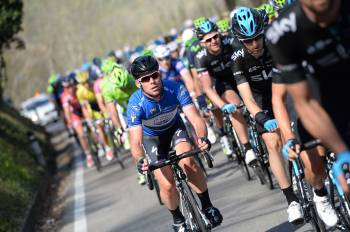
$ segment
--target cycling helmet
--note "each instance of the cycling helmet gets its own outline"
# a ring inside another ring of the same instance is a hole
[[[88,71],[90,69],[91,65],[89,63],[85,63],[81,65],[81,70],[84,71]]]
[[[153,52],[155,57],[157,58],[161,58],[168,57],[170,55],[170,51],[168,47],[165,45],[161,45],[157,46],[154,50],[154,52]]]
[[[198,25],[198,27],[195,27],[195,32],[199,40],[203,39],[203,37],[207,34],[211,32],[218,31],[216,24],[209,20],[210,19],[205,19],[203,22]]]
[[[53,74],[49,76],[48,83],[51,85],[55,83],[58,78],[58,75],[54,74]]]
[[[285,7],[286,6],[292,3],[295,0],[269,0],[270,5],[272,5],[275,10],[279,11]]]
[[[132,63],[130,68],[131,74],[135,77],[133,78],[138,79],[144,76],[146,76],[158,71],[159,69],[159,65],[157,61],[154,57],[150,56],[138,56]]]
[[[93,64],[99,68],[101,68],[102,62],[101,58],[97,57],[94,57],[92,61]]]
[[[277,16],[277,13],[275,9],[269,4],[263,4],[256,8],[255,8],[262,16],[264,20],[266,25]]]
[[[129,74],[125,68],[119,65],[115,64],[114,64],[112,68],[112,69],[108,75],[108,79],[117,87],[120,88],[125,87],[128,83],[129,78]]]
[[[150,56],[154,56],[153,51],[151,49],[145,48],[141,53],[141,55]]]
[[[101,69],[102,73],[105,74],[109,73],[112,69],[113,65],[116,63],[114,58],[110,57],[106,59],[105,59],[102,64]]]
[[[193,29],[188,28],[184,30],[182,34],[182,42],[185,43],[189,40],[193,38],[195,35]]]
[[[79,84],[81,84],[86,83],[89,79],[89,75],[87,71],[83,71],[79,72],[76,76],[76,79]]]
[[[194,27],[197,28],[201,23],[205,22],[206,18],[205,17],[201,17],[194,20]]]
[[[256,10],[251,8],[245,7],[240,7],[236,12],[233,17],[232,20],[232,27],[231,29],[238,39],[243,40],[255,38],[257,36],[263,33],[264,27],[264,22],[263,18],[260,13]]]
[[[217,20],[216,24],[218,28],[218,30],[220,33],[224,32],[228,32],[229,30],[229,21],[227,19],[223,19],[218,21]]]
[[[177,48],[178,50],[178,43],[175,41],[168,43],[167,46],[170,52],[172,52],[176,51]]]
[[[66,76],[61,79],[62,86],[65,87],[72,86],[76,84],[76,81],[75,76],[76,76],[74,72],[69,73],[67,76]]]

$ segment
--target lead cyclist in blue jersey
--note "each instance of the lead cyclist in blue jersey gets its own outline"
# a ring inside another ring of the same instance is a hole
[[[172,81],[162,81],[157,61],[152,56],[139,56],[131,65],[131,72],[139,89],[133,94],[129,100],[127,111],[131,151],[133,157],[137,162],[138,169],[141,173],[147,170],[147,163],[151,163],[166,157],[172,145],[177,154],[190,151],[192,147],[184,125],[179,114],[180,107],[193,126],[198,137],[198,145],[201,150],[206,150],[210,149],[210,141],[206,138],[207,134],[206,126],[195,107],[187,90],[183,85]],[[209,197],[207,185],[202,172],[192,157],[180,160],[180,165],[187,175],[192,188],[197,194],[201,202],[202,209],[206,216],[214,227],[219,225],[222,221],[222,216],[219,210],[213,206]],[[165,167],[155,170],[154,174],[159,184],[161,198],[164,204],[172,214],[174,223],[173,226],[174,231],[189,231],[185,223],[185,219],[179,208],[179,195],[176,189],[174,180],[170,166]]]

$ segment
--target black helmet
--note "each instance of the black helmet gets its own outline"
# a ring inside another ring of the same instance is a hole
[[[159,70],[159,65],[155,58],[151,56],[139,56],[132,62],[130,70],[131,74],[133,75],[135,79],[139,79],[141,77],[149,75]]]
[[[231,28],[233,33],[237,38],[241,40],[250,39],[254,38],[264,32],[264,20],[261,14],[256,10],[251,8],[245,7],[241,7],[236,10],[236,12],[232,18],[232,26]]]
[[[195,32],[199,40],[202,40],[205,35],[209,33],[214,31],[218,31],[217,25],[208,19],[207,18],[196,27],[195,28]]]

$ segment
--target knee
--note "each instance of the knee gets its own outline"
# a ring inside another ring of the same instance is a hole
[[[183,160],[183,168],[184,168],[186,172],[198,172],[198,167],[194,159],[192,158],[187,158]]]
[[[267,143],[266,144],[266,145],[269,151],[270,150],[281,151],[282,147],[282,143],[280,139],[276,137],[272,137],[274,138],[269,139]]]
[[[160,183],[160,187],[161,191],[169,195],[173,192],[177,190],[176,189],[175,182],[173,181],[167,181]]]

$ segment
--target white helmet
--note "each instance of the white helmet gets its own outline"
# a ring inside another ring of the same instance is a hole
[[[182,34],[182,42],[185,43],[189,40],[193,38],[195,35],[193,29],[187,28],[189,29],[185,29]]]
[[[175,41],[173,41],[169,43],[168,42],[167,46],[170,52],[171,52],[175,51],[178,47],[178,43]]]
[[[153,52],[154,52],[154,56],[157,58],[162,58],[166,57],[170,55],[170,51],[168,47],[165,45],[160,45],[156,47]]]

